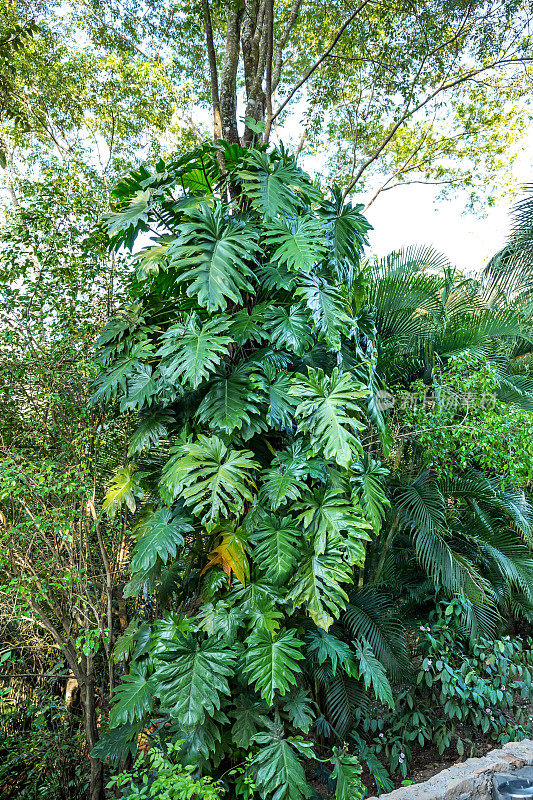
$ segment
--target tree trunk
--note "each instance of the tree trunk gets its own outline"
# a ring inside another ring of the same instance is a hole
[[[224,63],[221,77],[220,98],[220,107],[223,138],[230,144],[239,143],[239,137],[237,125],[237,86],[236,82],[239,60],[241,27],[244,9],[243,0],[230,0],[227,7],[226,18],[227,29],[226,34],[226,42]]]
[[[84,727],[89,753],[96,744],[99,738],[98,732],[92,663],[89,656],[85,675],[81,687],[81,700],[83,708]],[[89,755],[90,759],[90,769],[89,800],[105,800],[104,783],[104,773],[103,764],[98,758],[93,758]]]

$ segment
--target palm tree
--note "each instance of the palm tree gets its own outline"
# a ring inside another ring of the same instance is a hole
[[[363,266],[366,287],[365,300],[374,313],[377,359],[374,387],[377,392],[385,384],[409,387],[413,381],[420,378],[435,388],[435,368],[446,365],[451,357],[467,353],[487,359],[495,366],[498,396],[503,400],[517,403],[528,410],[533,410],[533,382],[519,372],[518,356],[531,350],[533,339],[533,327],[521,308],[515,304],[495,302],[485,280],[466,277],[448,263],[445,257],[426,247],[410,247]],[[352,291],[352,302],[357,302]]]

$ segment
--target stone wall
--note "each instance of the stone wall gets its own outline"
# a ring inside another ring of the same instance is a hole
[[[527,777],[533,780],[533,740],[524,740],[520,742],[508,743],[480,758],[470,758],[449,768],[444,770],[425,782],[400,788],[389,793],[380,795],[379,800],[490,800],[493,795],[493,783],[497,784],[510,777]],[[378,800],[376,797],[368,800]]]

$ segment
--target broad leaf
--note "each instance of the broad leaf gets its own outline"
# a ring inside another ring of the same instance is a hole
[[[211,312],[226,309],[228,300],[239,304],[243,302],[242,292],[251,293],[255,290],[249,279],[253,274],[249,264],[253,262],[258,248],[256,230],[225,216],[220,205],[213,210],[205,203],[201,203],[200,208],[188,211],[188,220],[178,225],[178,238],[169,248],[168,253],[172,266],[178,271],[178,280],[187,284],[186,292],[189,297],[196,297],[199,305]]]
[[[143,419],[135,429],[130,438],[128,453],[128,458],[145,450],[149,450],[152,446],[156,446],[162,438],[167,435],[167,428],[174,420],[173,416],[169,413],[160,411],[156,411]]]
[[[308,465],[305,458],[295,455],[289,450],[277,453],[270,468],[263,470],[260,475],[262,483],[260,494],[261,501],[266,504],[274,511],[290,500],[298,500],[307,488],[305,480],[309,473]]]
[[[246,541],[241,528],[233,529],[228,522],[215,528],[213,532],[216,536],[214,549],[208,554],[209,561],[200,573],[203,574],[214,565],[221,565],[228,578],[228,583],[230,587],[233,573],[244,587],[249,576],[249,566],[246,551]]]
[[[303,658],[301,651],[301,642],[297,639],[294,631],[282,630],[274,637],[266,629],[255,629],[246,641],[245,673],[267,703],[272,706],[276,689],[283,696],[290,686],[296,683],[296,675],[301,670],[297,662]]]
[[[358,672],[352,651],[349,645],[328,631],[326,631],[320,628],[308,632],[306,637],[308,642],[307,647],[308,652],[316,657],[319,664],[323,664],[326,660],[330,661],[333,674],[334,676],[339,666],[349,675],[358,676]]]
[[[185,545],[184,535],[193,531],[192,520],[186,515],[161,506],[156,511],[149,515],[134,528],[134,535],[136,542],[133,551],[131,569],[133,573],[150,568],[156,563],[158,556],[164,564],[170,557],[175,558],[178,547]]]
[[[256,376],[257,382],[267,399],[268,405],[268,421],[274,427],[282,429],[292,427],[293,423],[294,410],[297,404],[295,399],[290,394],[291,381],[288,374],[280,373],[272,367],[265,366],[262,373]]]
[[[102,733],[98,741],[92,750],[90,754],[92,758],[97,758],[104,762],[109,762],[112,766],[117,767],[120,761],[126,758],[127,755],[135,756],[137,751],[137,743],[138,737],[142,730],[142,722],[136,722],[134,723],[128,723],[114,727]]]
[[[210,636],[215,636],[223,640],[225,644],[231,645],[234,641],[240,626],[242,626],[245,615],[241,608],[231,607],[227,602],[220,600],[216,604],[210,603],[205,604],[200,610],[197,618],[202,629]]]
[[[387,475],[388,471],[380,466],[380,463],[365,459],[363,463],[354,467],[357,477],[353,479],[354,489],[354,499],[359,501],[367,519],[371,522],[375,533],[379,532],[386,515],[387,509],[390,505],[381,481],[383,476]]]
[[[107,491],[102,506],[102,510],[107,512],[109,516],[113,517],[120,507],[125,503],[128,509],[133,513],[136,511],[136,498],[142,497],[143,493],[138,483],[139,475],[134,469],[131,464],[127,464],[123,467],[118,469],[114,474],[113,481]]]
[[[255,735],[254,740],[260,747],[252,763],[255,773],[255,781],[264,800],[299,800],[310,797],[312,793],[311,787],[307,784],[303,768],[294,750],[294,745],[300,744],[301,740],[291,738],[285,739],[273,733],[260,733]]]
[[[327,251],[327,245],[324,228],[320,221],[311,217],[300,217],[290,220],[283,220],[277,223],[269,225],[268,232],[265,238],[267,243],[276,248],[270,257],[273,261],[285,266],[290,270],[296,272],[308,273],[312,272],[315,266],[325,258]]]
[[[348,337],[354,324],[346,292],[339,287],[332,286],[325,280],[315,275],[305,276],[303,283],[297,290],[298,296],[303,296],[309,308],[317,330],[323,335],[327,343],[336,350],[340,350],[341,344],[341,336]]]
[[[327,630],[345,607],[348,600],[348,595],[341,584],[352,583],[352,571],[349,565],[343,561],[342,552],[338,547],[328,545],[325,552],[320,555],[310,555],[302,563],[297,573],[292,587],[287,597],[288,601],[293,603],[296,607],[303,606],[316,625]]]
[[[261,212],[267,219],[271,219],[282,213],[294,212],[299,203],[298,195],[290,187],[302,183],[303,172],[293,163],[286,164],[279,162],[271,163],[269,157],[266,153],[250,152],[247,159],[252,169],[242,170],[239,174],[243,182],[244,193],[252,200],[253,206]]]
[[[333,755],[331,758],[331,762],[334,767],[332,777],[336,782],[335,795],[335,800],[362,800],[366,793],[365,788],[360,778],[362,768],[356,756],[347,752],[336,746],[333,749]]]
[[[313,537],[315,553],[320,554],[325,551],[328,538],[333,543],[345,550],[348,560],[353,564],[357,563],[361,564],[364,559],[365,551],[363,542],[370,540],[368,530],[370,526],[363,518],[359,509],[352,504],[347,502],[337,491],[330,489],[317,489],[312,494],[308,494],[295,506],[302,511],[299,516]]]
[[[181,497],[186,506],[205,523],[215,523],[220,517],[227,518],[243,509],[245,501],[252,501],[250,487],[254,485],[250,474],[259,467],[250,450],[230,450],[216,435],[210,438],[200,435],[196,441],[178,447],[163,469],[160,485],[160,489],[164,500],[170,505],[176,498]]]
[[[372,686],[377,699],[386,704],[392,709],[394,708],[394,702],[391,685],[387,677],[385,669],[383,665],[376,657],[371,647],[367,641],[364,639],[355,643],[355,650],[359,663],[360,671],[367,689]]]
[[[202,724],[206,715],[212,715],[214,711],[220,709],[221,695],[230,696],[228,678],[234,674],[235,654],[230,650],[222,648],[221,640],[210,638],[201,643],[190,637],[181,637],[179,642],[170,642],[165,650],[159,657],[164,663],[159,664],[153,678],[154,691],[161,701],[162,707],[183,726],[192,726],[198,723]]]
[[[117,663],[130,657],[135,649],[139,627],[139,620],[135,618],[131,620],[126,629],[116,641],[113,651],[113,660]]]
[[[296,525],[294,519],[290,517],[282,517],[272,514],[268,514],[260,520],[249,540],[254,546],[253,557],[259,568],[265,572],[266,578],[276,584],[283,583],[291,573],[298,561],[302,540],[301,532]]]
[[[139,224],[146,223],[148,216],[148,210],[150,198],[150,190],[136,192],[128,204],[123,210],[109,213],[104,216],[104,224],[108,233],[111,238],[131,228],[136,228]]]
[[[152,366],[138,363],[127,377],[127,390],[124,396],[120,400],[120,411],[133,410],[140,410],[144,408],[145,404],[149,406],[153,400],[157,392],[157,384],[152,373]]]
[[[132,671],[128,674],[124,675],[122,681],[115,689],[115,702],[110,715],[110,723],[112,727],[126,723],[132,723],[142,719],[150,709],[154,692],[151,679],[147,679],[144,675]]]
[[[234,707],[229,713],[231,717],[235,718],[231,731],[233,741],[237,747],[248,749],[252,743],[255,735],[262,729],[268,726],[269,721],[267,716],[269,708],[264,702],[255,700],[246,694],[242,694],[237,696],[234,702]]]
[[[307,691],[299,688],[295,695],[287,698],[283,704],[283,709],[288,716],[292,725],[307,734],[308,733],[315,718],[316,713],[313,707],[313,702]]]
[[[229,375],[222,374],[213,378],[210,384],[208,392],[204,397],[197,411],[197,418],[199,422],[206,423],[213,429],[228,433],[239,430],[246,424],[250,425],[254,416],[260,415],[260,400],[254,392],[254,386],[251,379],[250,367],[244,363],[240,363]]]
[[[265,322],[272,344],[279,349],[285,349],[296,354],[300,355],[310,348],[313,342],[312,332],[307,312],[302,304],[294,304],[288,309],[281,306],[273,306],[265,312]]]
[[[196,317],[191,318],[186,325],[178,324],[169,328],[162,337],[163,342],[156,354],[162,358],[160,369],[162,376],[171,383],[183,382],[195,389],[214,372],[216,368],[227,354],[228,347],[233,340],[227,333],[231,321],[223,316],[201,324]]]
[[[299,419],[298,430],[310,433],[312,447],[316,453],[322,451],[327,459],[333,459],[341,466],[348,467],[361,451],[361,446],[353,431],[362,430],[364,426],[355,416],[361,413],[356,400],[366,396],[367,390],[348,373],[340,374],[336,367],[328,378],[321,369],[316,370],[309,368],[308,378],[300,377],[293,380],[291,394],[302,400],[295,411],[295,418]]]

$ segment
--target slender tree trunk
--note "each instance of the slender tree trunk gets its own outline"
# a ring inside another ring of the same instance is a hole
[[[84,726],[87,743],[90,753],[97,742],[99,738],[97,720],[92,659],[90,656],[87,660],[87,666],[81,687],[81,699],[83,710]],[[90,757],[90,771],[89,800],[105,800],[104,781],[104,771],[103,764],[99,759]]]

